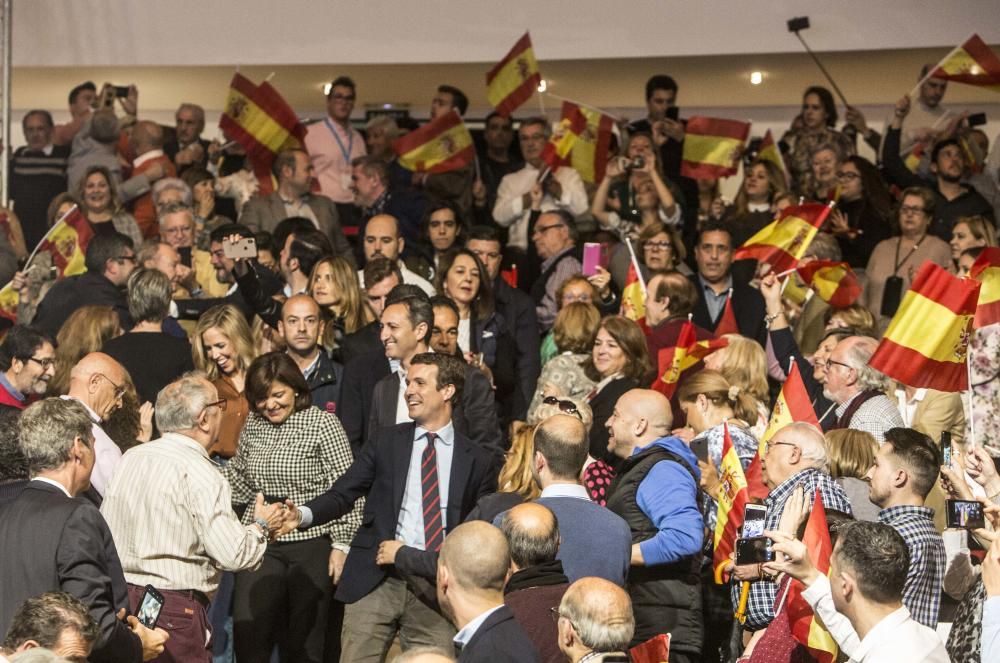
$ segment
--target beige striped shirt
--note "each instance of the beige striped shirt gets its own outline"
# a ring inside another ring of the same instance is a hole
[[[107,489],[101,509],[112,533],[127,582],[139,585],[150,584],[159,589],[178,590],[198,590],[210,594],[217,590],[220,572],[254,569],[259,566],[267,545],[256,526],[243,526],[233,512],[230,486],[202,446],[191,438],[175,433],[167,433],[162,438],[131,449],[123,456]]]

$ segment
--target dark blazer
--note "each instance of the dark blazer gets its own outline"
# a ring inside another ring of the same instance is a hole
[[[141,642],[125,623],[116,619],[116,612],[121,608],[129,609],[127,589],[120,561],[109,529],[98,509],[86,500],[69,498],[55,486],[32,480],[15,499],[0,506],[0,540],[3,550],[0,566],[0,632],[6,633],[16,610],[26,599],[50,591],[64,591],[78,598],[88,607],[100,630],[90,661],[130,663],[142,661]]]
[[[504,605],[491,614],[480,626],[469,641],[462,649],[458,659],[459,663],[529,663],[539,661],[538,654],[525,631],[517,622],[510,608]]]
[[[379,542],[394,539],[405,488],[416,425],[412,422],[379,430],[368,441],[355,461],[327,492],[307,503],[313,514],[313,525],[323,524],[347,514],[359,497],[366,497],[361,525],[356,534],[346,561],[341,583],[337,587],[336,598],[346,603],[353,603],[370,593],[386,576],[386,570],[375,563]],[[450,477],[446,527],[449,532],[460,524],[482,496],[496,490],[496,475],[492,468],[493,460],[488,452],[456,432]]]
[[[734,278],[732,299],[733,305],[733,310],[739,330],[742,335],[755,340],[764,348],[767,331],[764,319],[766,314],[764,301],[758,290]],[[693,309],[693,323],[707,330],[714,330],[720,319],[712,319],[705,302],[703,289],[697,275],[690,276],[698,294],[698,298]]]
[[[339,348],[341,361],[346,365],[350,360],[361,355],[372,353],[384,353],[384,346],[380,339],[380,332],[381,326],[380,321],[376,320],[350,334],[346,334],[340,342]]]
[[[31,324],[41,331],[55,338],[66,319],[80,307],[91,305],[110,306],[115,309],[123,329],[130,329],[132,325],[124,289],[117,286],[101,273],[87,272],[81,275],[67,278],[56,283],[38,305],[36,315]]]
[[[202,157],[199,161],[183,166],[176,165],[176,157],[179,151],[179,142],[174,138],[164,143],[163,150],[165,154],[175,165],[177,169],[178,176],[185,170],[193,166],[198,166],[204,168],[207,166],[208,156],[208,152],[211,142],[202,138],[198,138],[197,142],[202,147],[203,151]]]
[[[390,375],[390,367],[383,348],[356,355],[345,363],[338,415],[350,442],[355,458],[359,455],[362,445],[369,435],[368,427],[375,385],[382,379]]]
[[[619,461],[607,449],[609,437],[605,424],[610,417],[619,398],[626,392],[640,386],[636,381],[625,377],[621,377],[606,384],[589,402],[593,415],[593,423],[590,433],[590,455],[596,459],[603,459],[613,466]]]
[[[454,412],[453,419],[456,431],[467,437],[473,442],[493,455],[497,462],[497,470],[502,463],[503,453],[501,446],[501,434],[497,420],[493,391],[488,379],[480,370],[467,365],[465,369],[465,383],[461,395],[461,402]],[[400,386],[398,374],[390,374],[377,382],[374,387],[368,419],[367,430],[368,440],[380,428],[396,425],[396,412]],[[383,358],[384,363],[389,363]]]
[[[512,418],[522,421],[526,420],[528,407],[534,394],[535,387],[541,371],[540,352],[540,335],[534,303],[530,296],[506,283],[503,279],[498,277],[494,282],[494,293],[497,311],[502,315],[516,348],[516,364],[519,387],[515,392],[510,408]]]
[[[330,238],[334,253],[354,264],[353,252],[340,226],[339,217],[335,204],[330,198],[319,194],[307,193],[304,200],[312,211],[319,225],[319,229]],[[267,196],[251,198],[245,205],[239,218],[239,222],[255,231],[267,231],[272,232],[279,222],[289,217],[279,193],[275,192]]]

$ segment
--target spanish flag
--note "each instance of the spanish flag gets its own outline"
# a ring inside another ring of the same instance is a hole
[[[761,140],[758,150],[757,157],[758,160],[772,162],[785,176],[787,181],[788,177],[787,172],[783,158],[769,128]]]
[[[694,179],[713,179],[730,176],[737,172],[740,157],[750,129],[750,123],[731,120],[696,116],[687,121],[683,146],[681,175]]]
[[[797,365],[793,362],[773,407],[767,428],[760,439],[757,453],[746,471],[750,497],[763,499],[770,492],[763,482],[761,465],[762,459],[766,452],[767,442],[780,430],[789,424],[796,422],[810,423],[820,430],[820,424],[812,405]]]
[[[392,148],[398,156],[400,165],[414,172],[444,173],[467,166],[475,159],[475,153],[471,135],[457,112],[446,113],[425,125],[393,141]]]
[[[568,108],[564,104],[563,108],[564,114],[548,142],[543,149],[541,158],[554,173],[560,166],[569,162],[570,155],[580,136],[588,129],[588,122],[587,118],[578,107]]]
[[[805,254],[806,250],[831,211],[832,206],[816,203],[806,203],[785,208],[778,219],[759,231],[734,253],[733,260],[752,259],[769,263],[776,272],[783,272],[795,268],[797,263]]]
[[[959,279],[931,261],[924,261],[869,363],[874,368],[905,385],[917,388],[924,387],[940,391],[953,392],[967,389],[966,353],[981,286],[979,282],[969,279]]]
[[[1000,248],[992,247],[986,247],[972,265],[969,276],[982,284],[980,289],[974,324],[976,328],[1000,322]]]
[[[576,110],[586,118],[587,126],[577,138],[570,155],[570,164],[586,183],[598,183],[603,180],[608,160],[608,152],[613,132],[614,118],[597,110],[580,106],[571,102],[564,101],[562,107],[562,118],[572,117]]]
[[[831,261],[814,260],[797,268],[797,273],[823,301],[835,308],[844,308],[853,304],[861,294],[861,288],[856,275],[851,268],[848,263]]]
[[[693,323],[688,319],[682,328],[678,336],[677,346],[670,348],[664,348],[659,351],[658,362],[658,372],[660,377],[654,380],[650,388],[660,392],[667,397],[671,398],[683,373],[694,366],[710,353],[727,345],[725,339],[719,339],[698,341]]]
[[[821,663],[832,663],[837,660],[838,648],[834,639],[816,616],[808,603],[801,595],[805,588],[800,581],[792,580],[788,591],[786,608],[793,637],[810,651],[811,655]],[[821,494],[817,488],[803,538],[810,560],[819,573],[829,577],[833,549]]]
[[[905,158],[904,163],[909,171],[914,173],[918,172],[919,166],[925,155],[925,145],[919,142],[914,144],[913,148]]]
[[[541,81],[540,71],[533,50],[529,33],[527,31],[515,44],[503,59],[486,74],[487,98],[490,104],[502,115],[509,116],[533,95]]]
[[[1000,59],[982,40],[977,34],[973,34],[969,39],[944,58],[930,74],[930,77],[986,88],[996,92],[1000,92]]]
[[[722,454],[720,466],[720,485],[716,497],[718,504],[717,517],[714,536],[713,564],[715,583],[720,584],[726,583],[724,568],[730,561],[730,554],[734,552],[736,539],[740,537],[740,529],[743,523],[744,509],[749,500],[747,480],[744,474],[740,459],[733,444],[729,433],[728,424],[724,424],[724,434]]]
[[[648,640],[633,647],[628,652],[630,660],[634,663],[666,663],[669,659],[670,641],[671,635],[662,633],[652,637]]]
[[[231,138],[244,147],[260,184],[262,194],[270,193],[274,187],[270,171],[274,158],[280,150],[299,147],[304,144],[305,130],[294,111],[272,85],[266,82],[258,86],[237,72],[233,77],[219,126]]]
[[[722,314],[714,330],[715,337],[721,337],[726,334],[738,334],[740,333],[733,308],[732,299],[732,289],[730,289],[724,307]]]
[[[630,263],[625,285],[622,292],[620,314],[632,320],[639,322],[644,320],[645,316],[645,292],[643,284],[636,269],[634,261],[630,261]]]

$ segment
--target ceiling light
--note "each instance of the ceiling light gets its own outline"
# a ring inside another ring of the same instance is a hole
[[[332,83],[325,83],[323,86],[323,91],[324,95],[329,95],[332,89]]]
[[[759,71],[753,71],[750,75],[750,83],[753,85],[761,85],[763,78],[763,74]]]
[[[536,90],[540,93],[544,93],[547,89],[547,82],[545,79],[541,79],[539,84]]]

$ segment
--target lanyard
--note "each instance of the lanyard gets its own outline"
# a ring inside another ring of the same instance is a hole
[[[899,252],[900,252],[902,237],[897,241],[897,246],[895,252],[893,276],[896,276],[901,266],[906,263],[909,259],[919,247],[920,242],[916,243],[905,256],[901,262],[899,259]]]
[[[329,117],[325,117],[324,120],[326,125],[336,141],[344,159],[345,164],[350,164],[350,155],[352,151],[353,145],[354,132],[348,127],[347,132],[349,136],[349,140],[346,149],[334,126]]]

